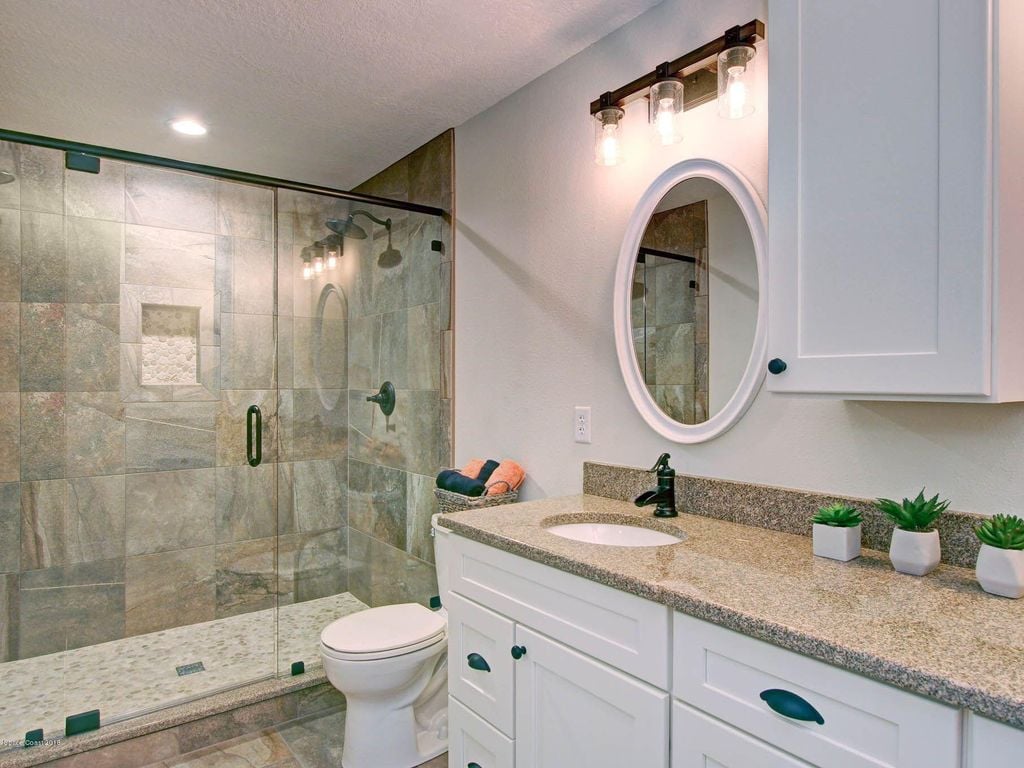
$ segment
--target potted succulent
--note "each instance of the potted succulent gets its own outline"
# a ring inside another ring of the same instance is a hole
[[[923,489],[914,500],[904,498],[901,503],[882,498],[877,500],[876,506],[895,523],[896,527],[893,533],[890,546],[890,560],[898,572],[919,576],[927,574],[939,564],[941,555],[938,531],[934,529],[934,523],[949,506],[949,500],[939,500],[938,494],[929,499],[925,498]]]
[[[981,586],[986,592],[1012,598],[1024,597],[1024,521],[1020,517],[999,514],[981,523],[974,531],[982,543],[976,566],[976,576]]]
[[[813,526],[812,531],[813,555],[834,559],[845,562],[861,556],[861,514],[854,508],[840,502],[820,509],[812,519]]]

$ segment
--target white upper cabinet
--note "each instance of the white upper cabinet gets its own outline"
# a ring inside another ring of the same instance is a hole
[[[872,398],[998,402],[1024,399],[1024,296],[1024,158],[1018,137],[1024,130],[1024,50],[1012,33],[1024,33],[1024,3],[1013,0],[770,0],[769,279],[769,357],[783,360],[786,370],[767,377],[770,391]]]

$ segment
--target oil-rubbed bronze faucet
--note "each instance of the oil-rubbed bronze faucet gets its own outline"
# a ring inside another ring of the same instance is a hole
[[[643,492],[634,499],[636,506],[641,507],[656,504],[654,517],[677,517],[678,515],[675,504],[675,470],[669,466],[670,455],[664,452],[658,459],[651,472],[657,472],[658,483],[657,488]]]

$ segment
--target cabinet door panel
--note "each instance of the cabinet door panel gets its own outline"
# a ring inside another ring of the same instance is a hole
[[[514,768],[514,751],[513,742],[473,713],[452,697],[449,697],[449,765],[453,768],[465,768],[474,763],[481,768]]]
[[[973,713],[968,713],[966,735],[966,768],[1018,768],[1024,761],[1024,731],[984,718]]]
[[[516,627],[516,643],[526,648],[526,654],[515,663],[516,687],[516,764],[533,768],[565,768],[570,765],[591,768],[665,768],[668,764],[669,699],[668,694],[521,626]]]
[[[770,6],[772,122],[770,141],[770,354],[785,359],[788,370],[767,380],[773,391],[881,395],[988,395],[991,390],[991,208],[990,3],[952,0],[778,0]]]
[[[674,702],[672,709],[672,768],[778,768],[813,768],[807,764],[725,724],[679,702]]]
[[[510,737],[514,737],[514,680],[513,662],[510,651],[514,641],[514,622],[458,595],[451,593],[447,602],[449,614],[449,691],[465,705]]]

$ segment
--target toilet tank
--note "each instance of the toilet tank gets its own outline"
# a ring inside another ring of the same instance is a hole
[[[437,524],[441,514],[433,514],[431,521],[438,588],[438,593],[443,605],[448,602],[448,593],[450,585],[449,570],[449,529],[441,527]]]

